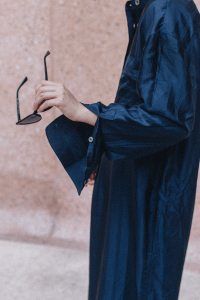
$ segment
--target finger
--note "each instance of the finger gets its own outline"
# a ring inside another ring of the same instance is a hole
[[[41,88],[42,84],[40,83],[35,89],[35,96],[37,94],[39,89]]]
[[[53,85],[49,86],[40,86],[37,91],[37,93],[35,90],[35,98],[37,98],[40,93],[49,92],[55,92],[56,90],[56,86],[51,86]]]
[[[57,93],[53,92],[44,92],[46,93],[41,93],[40,96],[39,94],[35,100],[33,107],[33,109],[34,111],[39,109],[39,108],[43,101],[51,99],[55,99],[57,97]]]
[[[91,179],[95,179],[96,175],[96,173],[92,173],[91,175]]]
[[[96,173],[93,173],[91,174],[89,179],[91,180],[95,180],[96,176]]]
[[[41,82],[42,87],[43,86],[50,86],[48,85],[57,86],[62,84],[60,83],[56,83],[52,81],[44,80]]]
[[[53,82],[51,81],[44,80],[36,87],[35,92],[35,94],[37,94],[39,89],[42,87],[47,86],[54,86],[54,87],[62,85],[63,84]]]
[[[34,112],[36,109],[37,111],[43,101],[45,100],[54,99],[58,96],[57,93],[53,92],[46,92],[39,94],[35,100],[33,107]]]
[[[56,106],[58,105],[58,99],[54,98],[56,99],[51,99],[47,100],[39,107],[38,112],[43,112],[44,110],[45,109],[49,107]]]
[[[89,180],[87,184],[92,185],[94,185],[95,181],[96,180]]]

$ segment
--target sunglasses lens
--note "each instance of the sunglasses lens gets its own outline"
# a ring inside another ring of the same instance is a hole
[[[41,115],[37,114],[32,114],[28,116],[21,120],[16,123],[18,125],[25,125],[35,123],[41,120]]]

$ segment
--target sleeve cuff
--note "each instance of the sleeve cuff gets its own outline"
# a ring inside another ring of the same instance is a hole
[[[49,142],[53,150],[57,156],[66,171],[75,185],[79,195],[80,195],[83,188],[91,174],[95,168],[99,163],[103,152],[103,148],[101,139],[100,128],[100,120],[98,110],[98,104],[96,102],[96,106],[93,107],[94,111],[92,110],[90,105],[89,109],[98,115],[97,122],[96,120],[95,126],[80,122],[75,122],[68,119],[65,115],[61,115],[46,127],[46,134]],[[88,108],[84,103],[84,105]]]

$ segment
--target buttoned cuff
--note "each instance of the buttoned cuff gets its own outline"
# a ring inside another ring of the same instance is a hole
[[[87,182],[91,174],[95,168],[99,163],[103,152],[103,148],[101,139],[100,128],[100,120],[99,115],[94,126],[80,122],[75,122],[68,119],[65,115],[61,115],[46,127],[46,134],[49,142],[52,148],[63,166],[75,185],[79,195],[80,195],[82,190],[84,186]],[[95,109],[97,113],[97,109],[95,108]]]

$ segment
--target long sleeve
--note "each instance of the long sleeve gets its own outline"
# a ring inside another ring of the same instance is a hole
[[[76,168],[81,166],[83,174],[79,178],[80,182],[78,192],[80,193],[86,181],[95,167],[99,163],[103,152],[111,161],[129,158],[135,159],[161,151],[189,137],[194,125],[195,115],[195,104],[193,101],[193,94],[195,90],[192,79],[194,75],[192,71],[187,53],[175,38],[165,34],[156,34],[148,40],[144,49],[137,76],[135,79],[135,73],[134,66],[139,65],[135,62],[133,57],[128,57],[127,61],[124,67],[122,76],[119,85],[118,93],[124,94],[125,97],[129,97],[128,103],[113,103],[107,106],[99,102],[92,104],[83,104],[98,116],[95,126],[85,125],[76,126],[64,116],[62,120],[66,125],[66,130],[60,130],[58,144],[62,143],[62,153],[61,164],[69,156],[65,144],[69,144],[69,139],[71,149],[76,153],[75,148],[84,148],[78,144],[86,145],[80,156],[75,154],[75,160],[70,163],[71,173],[75,174],[72,179],[77,188],[76,178],[77,174]],[[67,136],[69,133],[69,122],[71,127],[76,127],[76,133],[81,138],[78,143],[76,138],[70,140]],[[47,131],[47,135],[51,145],[56,142],[53,141],[56,135],[51,139],[52,124]],[[57,148],[53,146],[54,150],[59,157]],[[69,175],[68,167],[64,164],[65,168]],[[134,86],[132,94],[130,84]],[[86,143],[90,135],[91,136],[90,142]],[[87,129],[83,134],[83,128]],[[138,91],[136,96],[135,89]]]
[[[107,106],[99,103],[89,105],[85,104],[86,107],[98,115],[100,119],[99,123],[101,135],[106,155],[110,160],[115,160],[125,158],[131,158],[136,159],[160,151],[173,145],[188,137],[192,130],[195,118],[195,104],[192,97],[195,92],[195,86],[193,86],[192,77],[196,75],[192,73],[192,66],[190,66],[188,56],[186,52],[178,42],[172,37],[164,34],[160,37],[155,36],[151,38],[146,46],[140,66],[136,86],[141,103],[135,104],[134,93],[132,101],[125,103],[113,103]],[[133,83],[134,75],[134,71],[131,72],[130,60],[124,67],[123,75],[131,78]],[[130,87],[121,84],[124,94],[130,94]],[[133,60],[132,65],[136,65]],[[118,92],[122,93],[119,88]],[[123,76],[122,81],[125,81]]]

